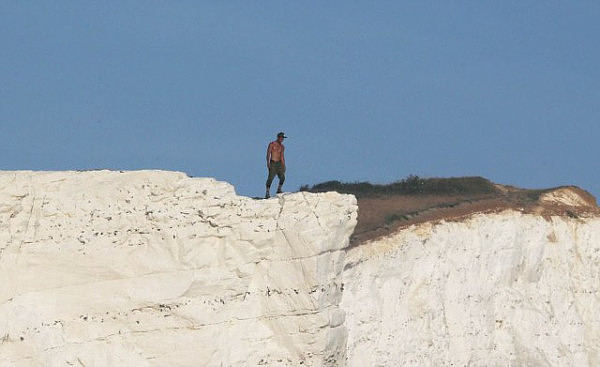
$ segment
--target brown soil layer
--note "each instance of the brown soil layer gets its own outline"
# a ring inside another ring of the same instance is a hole
[[[389,235],[411,225],[434,221],[459,221],[477,213],[496,213],[506,210],[513,210],[525,213],[541,215],[547,218],[554,216],[564,216],[574,218],[582,218],[600,214],[600,210],[594,197],[585,191],[576,187],[565,187],[543,190],[527,190],[506,186],[496,185],[497,190],[492,193],[472,195],[441,195],[425,194],[403,195],[396,194],[372,196],[366,195],[357,197],[359,211],[357,225],[351,239],[351,246],[356,246],[368,241]],[[554,192],[564,192],[579,199],[577,205],[566,204],[562,202],[543,199],[544,195]]]

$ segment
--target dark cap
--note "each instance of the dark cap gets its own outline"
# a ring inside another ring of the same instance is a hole
[[[287,138],[287,136],[285,136],[284,132],[279,132],[277,135],[278,138],[283,137],[283,138]]]

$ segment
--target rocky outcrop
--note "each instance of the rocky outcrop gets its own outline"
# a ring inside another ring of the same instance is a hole
[[[512,365],[535,366],[596,366],[600,360],[600,217],[553,216],[549,218],[508,210],[497,214],[475,215],[462,221],[419,224],[402,230],[394,235],[352,248],[347,254],[342,307],[347,312],[346,325],[348,332],[348,366],[503,366]],[[572,192],[563,190],[558,193],[546,195],[545,200],[582,204]]]
[[[540,198],[540,204],[552,204],[566,206],[574,208],[590,208],[597,209],[597,203],[595,197],[580,188],[574,187],[562,187],[550,191],[544,194]]]
[[[0,366],[144,366],[341,365],[345,362],[347,332],[344,326],[344,312],[339,308],[344,250],[356,222],[357,207],[354,197],[335,193],[317,194],[300,193],[280,195],[270,200],[254,200],[235,195],[232,185],[210,179],[190,178],[180,173],[147,171],[137,172],[0,172],[0,355]]]

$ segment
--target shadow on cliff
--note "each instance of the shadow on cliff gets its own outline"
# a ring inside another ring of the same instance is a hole
[[[431,221],[459,221],[477,213],[495,213],[507,210],[511,210],[540,215],[548,218],[552,216],[565,216],[577,218],[600,212],[594,197],[585,190],[572,186],[567,186],[545,189],[523,189],[505,185],[496,184],[482,177],[426,178],[411,175],[405,179],[389,184],[383,185],[366,182],[344,183],[337,181],[328,181],[311,186],[303,185],[299,191],[318,192],[336,191],[341,193],[352,194],[357,197],[359,209],[357,226],[351,238],[351,247],[388,235],[402,228],[415,224]]]

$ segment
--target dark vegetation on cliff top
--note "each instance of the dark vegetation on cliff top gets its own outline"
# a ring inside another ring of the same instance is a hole
[[[318,192],[336,191],[336,192],[355,195],[359,205],[358,222],[351,240],[353,246],[371,239],[387,235],[402,227],[427,221],[448,220],[459,220],[475,213],[497,212],[508,209],[547,215],[565,215],[574,218],[583,213],[572,209],[543,203],[539,200],[542,195],[557,189],[531,190],[496,184],[482,177],[426,178],[411,175],[404,179],[388,184],[374,184],[366,182],[343,183],[339,181],[328,181],[311,186],[303,185],[299,191]],[[572,188],[585,194],[582,189]]]
[[[339,181],[328,181],[311,186],[305,185],[300,188],[300,191],[319,192],[336,191],[341,193],[354,194],[357,198],[387,195],[472,195],[493,194],[499,192],[495,184],[485,178],[477,177],[437,178],[422,178],[412,175],[404,179],[388,184],[374,184],[367,182],[343,183]]]

